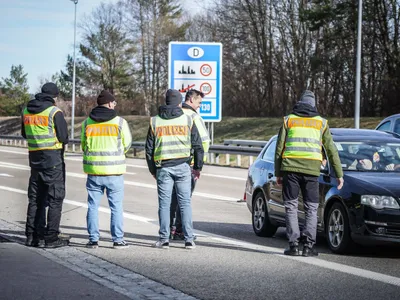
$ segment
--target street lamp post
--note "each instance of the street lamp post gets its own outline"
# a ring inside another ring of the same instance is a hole
[[[77,6],[78,0],[71,0],[75,5],[74,24],[74,40],[73,59],[73,79],[72,96],[72,100],[71,119],[71,137],[73,140],[74,136],[74,125],[75,105],[75,91],[76,85],[75,87],[76,77],[76,29],[76,18]]]
[[[360,120],[360,96],[361,74],[361,60],[362,38],[362,9],[363,1],[359,0],[358,17],[358,29],[357,46],[356,79],[355,103],[355,128],[359,130]]]

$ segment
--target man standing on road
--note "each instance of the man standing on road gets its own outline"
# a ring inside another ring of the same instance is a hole
[[[201,104],[204,97],[203,93],[195,89],[191,89],[186,93],[185,97],[185,101],[182,105],[182,109],[185,115],[187,115],[191,117],[199,132],[204,152],[204,162],[206,159],[206,155],[209,149],[210,145],[210,141],[209,134],[202,118],[197,112]],[[175,239],[179,239],[184,240],[184,235],[182,229],[182,224],[180,211],[177,199],[176,191],[174,187],[172,195],[170,214],[171,238]],[[195,176],[192,171],[191,186],[191,194],[193,193],[196,183]],[[192,170],[193,168],[194,160],[192,159],[191,164]]]
[[[22,119],[23,125],[21,131],[22,136],[27,139],[29,154],[29,161],[31,169],[28,191],[29,204],[28,205],[26,227],[26,246],[54,248],[68,245],[68,240],[59,239],[59,229],[63,202],[65,195],[65,175],[64,152],[64,145],[68,143],[68,128],[63,114],[61,110],[55,106],[55,100],[60,92],[54,83],[49,82],[43,85],[40,93],[35,95],[35,99],[30,100],[23,112]],[[47,223],[47,227],[45,228],[46,221],[45,208],[48,204]]]
[[[127,121],[117,115],[114,109],[117,103],[113,95],[107,91],[103,90],[97,98],[97,102],[98,106],[93,109],[87,119],[82,123],[81,142],[81,146],[84,153],[83,158],[83,168],[85,173],[88,174],[86,185],[88,196],[87,229],[89,234],[89,242],[86,244],[87,248],[98,248],[98,243],[100,236],[99,230],[98,211],[101,199],[106,190],[109,205],[111,209],[111,234],[113,242],[113,248],[118,249],[128,248],[128,244],[124,241],[123,216],[124,180],[123,175],[126,171],[125,153],[129,150],[132,142],[132,137]]]
[[[317,256],[318,252],[313,247],[316,241],[317,227],[317,213],[319,202],[319,186],[318,182],[323,154],[322,145],[324,146],[327,156],[335,171],[338,183],[337,189],[341,189],[343,185],[343,173],[339,156],[331,135],[327,120],[319,116],[315,106],[315,97],[312,92],[306,90],[294,107],[292,113],[284,118],[284,123],[280,130],[276,147],[275,158],[275,173],[278,184],[282,184],[283,176],[283,198],[286,214],[286,231],[290,246],[284,251],[285,255],[299,256],[299,241],[303,244],[302,256]],[[305,226],[301,234],[299,228],[297,216],[299,191],[302,193],[305,210]]]
[[[150,172],[157,181],[159,211],[158,209],[160,226],[159,235],[159,240],[155,243],[154,247],[166,249],[169,248],[170,227],[170,211],[172,191],[175,185],[177,199],[180,209],[186,249],[195,249],[192,224],[191,195],[191,183],[192,173],[193,172],[195,181],[199,178],[203,163],[204,152],[199,132],[191,117],[185,114],[182,110],[182,97],[179,91],[171,89],[166,92],[166,105],[160,106],[158,115],[151,118],[146,143],[146,159],[148,166]],[[192,172],[190,167],[191,157],[191,149],[193,150],[194,160],[193,170]]]

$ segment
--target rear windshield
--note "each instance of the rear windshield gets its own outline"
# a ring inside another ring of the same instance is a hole
[[[343,170],[358,171],[394,172],[400,172],[400,143],[370,142],[351,142],[348,141],[344,142],[335,142],[341,161]]]

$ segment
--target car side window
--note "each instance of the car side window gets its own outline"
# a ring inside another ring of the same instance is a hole
[[[274,162],[275,157],[275,153],[276,145],[277,141],[275,139],[268,147],[264,153],[262,159],[268,161]]]
[[[386,122],[381,125],[377,128],[377,130],[384,131],[390,131],[390,129],[391,121],[387,121],[389,122]]]
[[[400,118],[398,118],[395,123],[394,130],[392,130],[396,133],[400,134]]]

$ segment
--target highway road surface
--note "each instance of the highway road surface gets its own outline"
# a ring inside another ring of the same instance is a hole
[[[36,253],[58,263],[64,268],[99,284],[129,299],[338,299],[399,299],[400,289],[400,252],[398,247],[361,247],[352,255],[336,255],[330,252],[323,237],[318,238],[317,249],[320,253],[318,258],[288,257],[282,254],[287,244],[284,228],[280,228],[274,238],[260,238],[253,233],[250,214],[244,202],[238,202],[243,196],[247,170],[223,167],[205,166],[192,199],[194,227],[197,237],[195,250],[185,250],[182,241],[172,241],[170,249],[166,250],[151,248],[158,235],[157,195],[155,181],[149,173],[144,160],[128,159],[128,172],[125,176],[124,220],[126,241],[131,245],[129,249],[113,250],[109,230],[110,214],[106,198],[102,202],[102,207],[99,214],[101,233],[100,247],[94,250],[84,248],[88,238],[86,227],[86,202],[85,175],[82,171],[82,158],[75,154],[66,154],[67,174],[67,193],[63,208],[61,231],[72,235],[71,245],[65,248],[49,250],[28,248]],[[0,147],[0,236],[23,243],[29,173],[27,150],[22,148]]]

